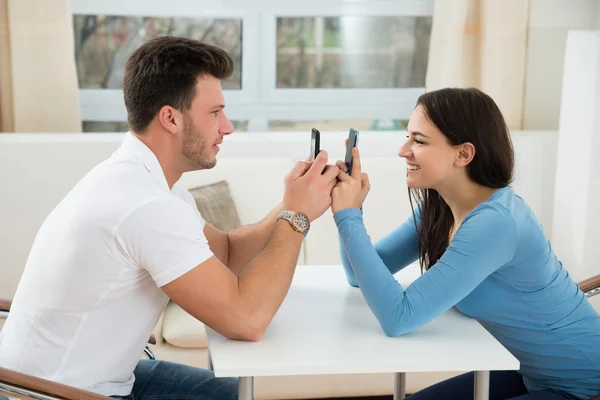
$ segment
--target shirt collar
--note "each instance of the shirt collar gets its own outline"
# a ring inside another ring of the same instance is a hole
[[[120,147],[120,149],[123,153],[132,155],[140,161],[158,184],[162,188],[170,192],[171,191],[169,187],[163,170],[155,154],[138,138],[130,132],[127,132],[123,141]]]

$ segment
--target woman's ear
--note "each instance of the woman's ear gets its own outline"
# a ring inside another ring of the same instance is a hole
[[[455,163],[456,167],[463,167],[468,165],[473,159],[475,155],[476,150],[474,145],[470,142],[466,142],[456,147],[458,151]]]

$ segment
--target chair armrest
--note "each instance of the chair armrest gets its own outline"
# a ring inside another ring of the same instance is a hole
[[[29,390],[51,396],[62,398],[69,400],[112,400],[112,398],[59,383],[36,377],[0,367],[0,382],[12,386],[25,390]]]
[[[595,289],[600,289],[600,274],[595,276],[587,279],[580,282],[579,281],[579,286],[581,290],[585,293],[589,292]],[[590,294],[589,298],[590,297],[600,293],[600,290],[598,290],[594,293]]]
[[[10,299],[2,298],[0,298],[0,311],[4,311],[6,312],[10,311],[10,309],[12,302]]]

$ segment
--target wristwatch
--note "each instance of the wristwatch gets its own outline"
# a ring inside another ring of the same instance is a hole
[[[279,213],[276,220],[283,219],[287,220],[295,231],[302,233],[306,236],[310,228],[310,222],[308,218],[304,213],[285,210]]]

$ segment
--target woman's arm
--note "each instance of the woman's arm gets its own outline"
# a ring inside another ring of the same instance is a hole
[[[411,216],[400,226],[376,243],[374,247],[377,254],[392,275],[396,273],[418,259],[418,240],[417,231],[415,227],[415,218],[418,227],[420,223],[420,209],[415,210],[415,217]],[[348,258],[342,237],[338,233],[341,260],[345,271],[348,282],[351,286],[358,287],[351,264]],[[345,209],[336,213],[338,219],[344,219],[347,213],[355,214],[357,209]],[[361,220],[351,220],[355,223],[362,224],[362,211],[361,213]]]
[[[512,259],[516,250],[517,235],[514,220],[507,209],[493,205],[484,205],[466,218],[440,260],[405,290],[399,285],[373,246],[362,222],[362,217],[358,210],[336,213],[334,217],[356,280],[368,304],[388,336],[399,336],[416,330],[453,306],[465,297],[489,275]]]

